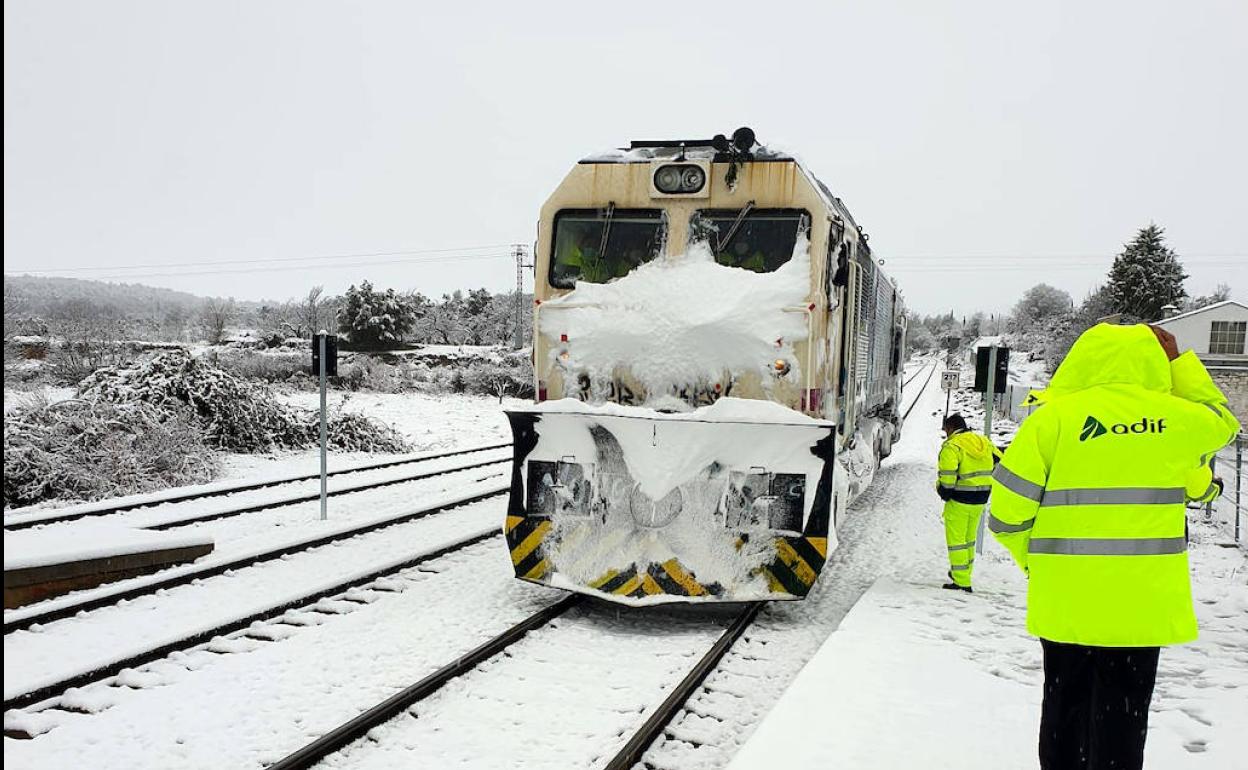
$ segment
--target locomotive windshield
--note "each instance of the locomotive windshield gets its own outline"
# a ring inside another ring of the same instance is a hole
[[[720,265],[742,268],[762,273],[774,271],[791,259],[798,236],[809,230],[810,217],[806,211],[793,209],[748,209],[742,210],[703,210],[696,213],[691,224],[692,241],[706,241]]]
[[[578,281],[601,283],[627,274],[637,267],[656,258],[662,249],[666,224],[661,209],[618,209],[609,208],[564,210],[556,214],[554,225],[553,252],[548,277],[551,287],[573,289]]]

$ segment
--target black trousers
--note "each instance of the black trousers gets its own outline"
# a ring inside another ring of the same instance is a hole
[[[1042,770],[1140,770],[1142,766],[1149,707],[1155,683],[1160,648],[1108,648],[1059,643],[1042,639],[1045,677],[1039,743],[1039,757]]]

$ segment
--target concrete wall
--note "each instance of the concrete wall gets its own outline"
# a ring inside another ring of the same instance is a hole
[[[1176,338],[1180,351],[1190,349],[1203,359],[1209,356],[1210,329],[1213,321],[1235,321],[1248,322],[1248,308],[1233,302],[1212,309],[1156,322],[1160,326],[1173,334]],[[1236,356],[1220,355],[1214,356],[1219,360],[1242,360],[1248,364],[1248,355],[1241,355]]]

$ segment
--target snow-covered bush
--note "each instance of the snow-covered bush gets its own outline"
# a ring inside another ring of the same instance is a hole
[[[131,366],[101,368],[82,381],[78,389],[83,398],[119,402],[143,401],[162,408],[169,413],[188,407],[203,429],[205,441],[222,449],[244,452],[259,452],[287,446],[301,446],[307,441],[291,408],[279,402],[267,388],[247,381],[180,350],[160,354],[145,362]]]
[[[474,364],[468,367],[462,374],[463,389],[471,393],[500,397],[500,401],[503,396],[528,397],[533,396],[532,370],[527,361],[508,360],[500,363],[488,362]]]
[[[227,371],[245,378],[260,380],[268,382],[284,382],[308,369],[310,365],[310,354],[298,351],[277,349],[264,351],[246,349],[226,348],[216,353],[216,364]]]
[[[410,451],[410,447],[405,439],[393,429],[359,413],[338,411],[329,413],[327,421],[327,436],[330,449],[344,451],[359,451],[381,453],[399,453]],[[310,420],[308,426],[309,432],[314,440],[319,440],[319,415],[315,412],[306,412]]]
[[[281,402],[267,386],[244,379],[180,350],[160,354],[145,362],[127,367],[108,367],[97,371],[81,383],[79,394],[84,398],[123,403],[139,401],[154,405],[171,415],[187,409],[199,425],[207,442],[222,449],[239,452],[262,452],[280,448],[300,448],[314,445],[318,436],[318,420],[314,412],[294,408]],[[398,452],[407,450],[406,444],[389,428],[363,418],[371,430],[356,419],[337,415],[330,423],[330,431],[344,430],[343,435],[334,435],[332,443],[344,450]]]
[[[373,349],[385,347],[398,343],[407,332],[411,330],[417,319],[417,309],[412,301],[391,289],[375,291],[370,281],[364,281],[358,288],[352,284],[343,298],[343,304],[336,315],[339,330],[348,336],[352,345],[358,348]]]
[[[50,499],[92,499],[136,493],[210,480],[217,468],[216,454],[205,444],[188,410],[167,410],[144,402],[121,402],[73,400],[50,403],[45,398],[37,398],[5,414],[4,447],[4,507],[29,505]]]

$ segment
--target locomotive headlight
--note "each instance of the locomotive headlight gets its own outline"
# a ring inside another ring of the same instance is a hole
[[[682,178],[681,169],[677,166],[668,165],[662,167],[656,172],[655,179],[655,186],[662,192],[671,194],[682,192]]]
[[[706,182],[706,173],[701,166],[690,163],[681,164],[666,164],[658,167],[653,176],[654,187],[659,192],[666,195],[683,194],[693,194],[702,190]]]
[[[773,370],[776,375],[781,376],[787,375],[791,367],[788,361],[781,359],[777,359],[773,364]]]
[[[687,192],[694,192],[701,189],[705,182],[705,176],[701,168],[695,166],[686,168],[682,173],[681,178],[682,188]]]

